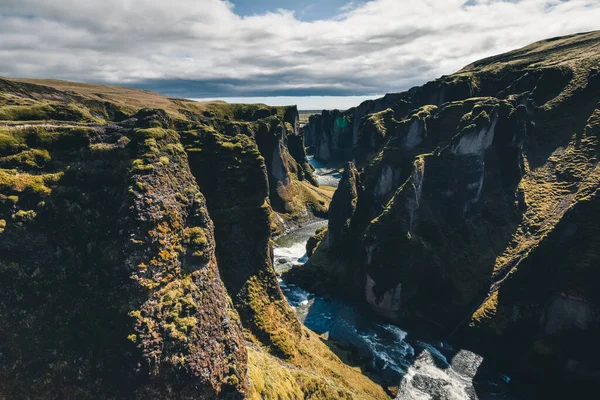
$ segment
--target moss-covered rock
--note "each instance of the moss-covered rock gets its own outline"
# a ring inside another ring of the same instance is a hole
[[[218,395],[241,398],[246,390],[246,355],[240,325],[229,305],[229,299],[218,273],[212,227],[203,198],[189,170],[187,158],[175,131],[143,131],[135,126],[108,126],[93,128],[54,128],[50,130],[10,128],[5,132],[19,145],[6,149],[0,163],[16,169],[0,169],[2,195],[7,199],[0,207],[3,224],[0,266],[3,272],[2,291],[7,295],[0,306],[3,392],[14,397],[54,398],[59,397],[111,397],[116,395],[166,397],[173,393],[211,398]],[[236,366],[233,376],[238,383],[232,386],[232,366]],[[152,166],[151,174],[142,166]]]
[[[308,239],[306,246],[306,252],[308,257],[311,257],[314,253],[316,249],[324,239],[327,232],[327,225],[316,230],[315,234]]]
[[[355,153],[361,172],[356,204],[340,236],[330,228],[335,215],[347,215],[348,205],[332,202],[328,243],[321,242],[306,266],[290,271],[289,277],[315,290],[343,293],[369,305],[377,312],[396,321],[426,323],[444,335],[468,325],[461,333],[462,343],[502,362],[503,367],[517,375],[541,378],[545,373],[587,379],[598,372],[582,349],[596,347],[591,338],[599,326],[595,269],[595,192],[597,188],[597,128],[600,79],[598,68],[600,34],[593,32],[540,42],[516,51],[476,62],[457,72],[395,96],[390,108],[364,117],[357,132]],[[342,251],[331,251],[331,240],[343,243]],[[331,135],[333,130],[320,126],[320,131]],[[308,125],[306,132],[317,129]]]
[[[342,362],[320,339],[304,330],[281,293],[272,265],[272,232],[284,230],[284,220],[326,215],[329,197],[318,189],[304,151],[296,107],[194,102],[180,99],[169,99],[149,92],[57,81],[0,80],[0,184],[0,292],[0,395],[9,398],[156,398],[233,399],[258,396],[327,397],[337,393],[360,398],[385,398],[385,393],[373,381]],[[288,388],[289,379],[296,380],[293,389],[265,394],[265,388]],[[357,389],[343,389],[351,381]],[[252,345],[250,361],[246,342]],[[268,365],[268,376],[259,368]],[[282,216],[272,210],[276,205]]]

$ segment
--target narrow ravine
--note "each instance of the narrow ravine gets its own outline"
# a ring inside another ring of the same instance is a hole
[[[336,298],[324,298],[313,294],[294,284],[288,284],[279,277],[281,288],[289,303],[294,309],[299,320],[308,328],[346,346],[351,346],[366,363],[370,371],[381,377],[382,381],[392,386],[399,385],[398,399],[427,399],[432,398],[461,399],[508,398],[502,386],[508,379],[497,374],[485,381],[486,389],[474,388],[472,381],[483,361],[481,357],[466,351],[456,351],[447,345],[439,344],[435,346],[415,338],[408,340],[408,333],[397,326],[383,322],[367,311]],[[296,265],[301,265],[307,261],[305,248],[307,240],[321,227],[327,225],[327,220],[317,219],[293,228],[275,240],[274,259],[275,270],[279,275]],[[327,168],[309,156],[310,163],[316,168],[315,173],[320,185],[337,186],[342,175],[336,170]]]
[[[353,306],[341,300],[333,298],[326,299],[312,294],[293,284],[288,284],[280,279],[280,286],[289,303],[295,310],[298,318],[310,329],[319,334],[327,334],[329,339],[354,346],[359,352],[362,357],[370,357],[372,370],[378,373],[387,381],[399,380],[402,375],[406,372],[409,365],[406,361],[411,359],[414,354],[413,348],[405,341],[406,333],[399,328],[390,324],[384,324],[369,317]],[[294,266],[306,262],[305,244],[309,237],[314,234],[316,229],[327,224],[327,220],[318,220],[304,225],[280,237],[276,241],[277,246],[274,251],[276,273],[280,274]]]

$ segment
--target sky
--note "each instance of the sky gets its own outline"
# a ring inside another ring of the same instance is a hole
[[[306,108],[320,108],[323,103],[339,109],[352,96],[357,100],[403,90],[457,70],[476,60],[526,45],[536,40],[600,28],[600,0],[372,0],[368,1],[256,0],[0,0],[0,76],[61,79],[94,83],[117,84],[156,91],[171,96],[206,99],[257,98],[268,104],[275,97],[303,101]]]

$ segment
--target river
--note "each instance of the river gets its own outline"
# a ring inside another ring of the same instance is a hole
[[[330,340],[353,346],[363,359],[367,360],[371,369],[392,386],[399,385],[398,399],[444,399],[453,400],[514,399],[506,393],[509,378],[493,371],[483,371],[479,368],[484,360],[475,354],[462,350],[457,351],[447,344],[438,343],[434,345],[415,337],[399,327],[382,321],[367,310],[361,309],[340,299],[319,297],[293,284],[288,284],[279,278],[279,282],[283,292],[301,322],[316,333],[328,335]],[[327,225],[327,220],[314,220],[296,227],[275,239],[274,260],[275,270],[280,275],[294,266],[307,262],[305,244],[318,228]],[[309,160],[315,168],[315,174],[320,185],[337,186],[341,177],[337,170],[328,168],[309,156]],[[473,385],[474,375],[478,375],[477,383]]]

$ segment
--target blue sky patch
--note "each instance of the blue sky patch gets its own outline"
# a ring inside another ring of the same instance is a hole
[[[305,21],[310,21],[328,19],[332,18],[340,14],[348,7],[357,6],[367,1],[331,0],[326,1],[308,0],[231,0],[230,2],[235,6],[233,11],[240,16],[246,16],[259,14],[263,14],[270,11],[273,12],[279,9],[284,9],[294,11],[297,19]]]

